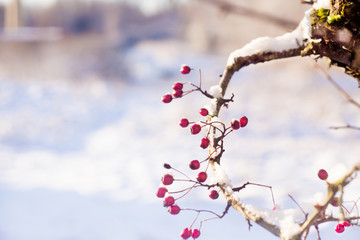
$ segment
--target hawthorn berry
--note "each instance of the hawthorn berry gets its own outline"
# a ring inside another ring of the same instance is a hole
[[[216,199],[219,197],[219,193],[215,190],[212,190],[209,195],[210,198],[215,200]]]
[[[194,229],[192,232],[192,238],[195,239],[199,237],[200,235],[200,230],[198,229]]]
[[[177,215],[180,211],[181,210],[179,206],[177,205],[173,205],[171,206],[170,206],[169,210],[168,210],[170,214],[175,215]]]
[[[328,178],[328,174],[326,170],[322,169],[321,168],[318,172],[318,177],[322,180],[326,180]]]
[[[246,126],[248,122],[248,118],[246,116],[242,116],[244,117],[240,118],[239,122],[240,120],[240,127],[245,127]]]
[[[170,174],[165,174],[162,178],[162,183],[165,185],[171,185],[173,183],[174,179],[174,177]]]
[[[188,126],[189,124],[189,123],[188,119],[184,118],[182,118],[179,123],[180,126],[184,128]]]
[[[167,196],[164,200],[163,204],[164,206],[165,207],[169,207],[173,205],[174,205],[175,201],[174,197],[170,196]]]
[[[190,73],[191,69],[190,67],[186,65],[182,65],[180,71],[182,74],[186,74]]]
[[[198,172],[197,180],[200,182],[205,182],[207,178],[207,176],[206,172],[200,172],[199,174]]]
[[[192,161],[191,161],[189,165],[190,169],[195,170],[199,169],[200,167],[200,162],[198,160],[194,160]]]
[[[231,122],[231,128],[234,130],[236,130],[240,128],[240,121],[236,119],[233,119]]]
[[[199,124],[195,124],[191,126],[191,132],[193,135],[198,134],[201,130],[201,126]]]
[[[201,108],[199,112],[201,114],[199,115],[206,116],[209,114],[209,113],[207,109],[205,108]]]
[[[158,198],[163,198],[168,191],[165,187],[159,187],[156,195]]]
[[[166,103],[170,103],[171,102],[173,98],[171,94],[169,93],[167,94],[165,94],[162,98],[162,102]]]
[[[174,90],[173,93],[173,97],[176,98],[181,98],[183,94],[183,91],[181,90]]]
[[[191,228],[186,228],[182,231],[181,236],[183,239],[187,239],[191,237],[192,233],[192,232]]]
[[[347,221],[343,221],[342,225],[345,227],[349,227],[352,225]]]
[[[202,138],[200,146],[201,148],[205,149],[209,146],[210,142],[211,141],[207,138]]]
[[[173,87],[173,90],[182,90],[183,88],[183,84],[179,82],[177,82],[173,85],[172,89]]]
[[[339,201],[340,201],[338,197],[334,197],[332,202],[330,204],[335,207],[338,207],[339,205]]]
[[[339,223],[339,224],[336,225],[335,230],[337,233],[341,233],[344,232],[345,228],[344,225]]]

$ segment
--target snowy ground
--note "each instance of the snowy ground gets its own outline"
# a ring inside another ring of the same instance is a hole
[[[206,151],[198,148],[200,136],[190,136],[189,132],[177,126],[181,117],[199,120],[198,109],[209,102],[196,93],[167,105],[161,102],[161,96],[170,90],[174,81],[199,81],[196,73],[185,76],[178,74],[179,65],[185,63],[202,68],[205,88],[216,84],[226,62],[227,56],[202,55],[191,51],[185,54],[183,50],[186,46],[172,42],[168,44],[147,41],[138,45],[125,56],[133,69],[130,83],[118,83],[97,78],[75,84],[71,79],[66,79],[47,82],[37,78],[27,81],[3,77],[0,83],[0,234],[1,240],[83,240],[100,239],[104,240],[121,239],[131,240],[152,239],[180,239],[179,232],[193,221],[194,213],[186,213],[171,217],[162,206],[162,202],[154,196],[164,170],[161,163],[167,162],[179,169],[187,171],[189,161],[206,155]],[[221,112],[224,122],[245,115],[249,118],[249,125],[244,129],[228,137],[223,163],[235,187],[249,181],[272,185],[277,203],[283,208],[297,208],[287,195],[291,194],[300,204],[312,199],[316,193],[325,191],[325,184],[316,178],[316,174],[319,168],[331,169],[340,163],[349,168],[360,160],[359,132],[348,130],[330,130],[329,126],[340,126],[349,123],[360,125],[360,111],[345,101],[329,83],[313,70],[308,59],[292,59],[249,67],[236,74],[227,92],[235,94],[235,102],[230,105],[229,110]],[[233,210],[224,219],[207,222],[202,226],[202,239],[275,239],[268,233],[255,226],[249,233],[246,222]],[[181,201],[183,206],[214,210],[221,213],[225,205],[222,198],[213,202],[203,193],[192,195]],[[266,189],[250,187],[239,196],[246,202],[268,209],[272,208],[270,195]],[[360,229],[352,227],[340,236],[333,231],[335,224],[329,224],[320,228],[323,239],[358,239]],[[351,94],[359,96],[357,82],[332,68],[333,77]],[[360,179],[356,179],[344,196],[347,200],[356,200],[359,196]],[[315,239],[315,235],[311,235],[309,239]]]

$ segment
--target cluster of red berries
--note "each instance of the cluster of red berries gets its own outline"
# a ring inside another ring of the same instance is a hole
[[[348,227],[352,225],[347,221],[343,221],[343,222],[337,224],[335,228],[335,230],[337,233],[341,233],[345,231],[345,227]],[[326,170],[324,169],[320,169],[317,174],[320,180],[326,181],[328,178],[328,174]],[[330,204],[335,207],[337,207],[341,205],[340,200],[338,197],[334,197],[331,203]]]
[[[174,179],[173,175],[168,173],[163,176],[161,180],[162,184],[158,189],[156,194],[158,198],[164,198],[163,203],[164,207],[167,207],[170,214],[175,215],[179,214],[183,210],[177,205],[177,201],[193,189],[199,187],[213,188],[217,186],[205,184],[208,177],[207,172],[210,159],[213,153],[210,153],[206,159],[201,161],[197,160],[192,160],[189,164],[190,169],[199,171],[197,175],[196,179],[191,179],[185,174],[173,168],[168,164],[164,164],[165,169],[171,169],[181,174],[187,178],[185,179]],[[204,149],[208,148],[211,143],[211,139],[209,138],[210,128],[213,128],[220,131],[221,135],[221,141],[223,141],[224,137],[232,131],[245,127],[248,123],[248,118],[244,116],[239,119],[233,119],[231,122],[229,127],[226,127],[224,123],[220,122],[209,122],[207,118],[205,121],[194,122],[190,121],[186,118],[182,118],[178,124],[183,128],[190,127],[190,133],[195,136],[201,132],[202,128],[207,127],[207,134],[200,140],[200,147]],[[212,97],[200,89],[201,88],[191,83],[189,84],[196,88],[185,92],[183,89],[185,83],[177,82],[172,86],[172,93],[167,93],[162,98],[163,103],[170,103],[175,98],[179,98],[193,91],[198,90],[208,97]],[[182,182],[187,181],[191,183],[191,186],[182,190],[174,192],[169,192],[167,187],[177,180]],[[182,231],[181,236],[183,239],[187,239],[191,237],[196,240],[200,235],[200,229],[192,229],[192,225],[186,228]],[[199,114],[204,117],[211,117],[211,111],[207,108],[204,107],[199,109]],[[189,74],[193,69],[188,66],[183,65],[179,71],[183,74]],[[209,192],[209,197],[214,200],[219,198],[219,192],[214,189]],[[204,161],[205,162],[209,162],[204,170],[199,170]],[[184,192],[186,193],[175,199],[173,195],[177,193],[181,193]],[[223,152],[222,145],[219,147],[214,146],[214,153],[217,152],[218,148]],[[200,86],[201,84],[201,72],[200,74]],[[219,125],[223,127],[220,129]],[[202,210],[195,210],[199,212]]]

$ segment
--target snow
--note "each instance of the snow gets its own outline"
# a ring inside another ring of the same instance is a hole
[[[215,98],[221,98],[222,96],[222,88],[218,85],[213,85],[215,86],[211,86],[209,90],[209,94],[213,96]]]
[[[331,5],[330,0],[318,0],[313,4],[313,8],[315,9],[319,9],[323,8],[326,9],[330,9],[331,7]]]
[[[231,182],[228,176],[224,170],[219,164],[215,163],[214,166],[215,170],[214,171],[214,175],[212,180],[212,184],[217,184],[222,185],[228,187],[228,185],[231,189]],[[231,191],[232,193],[232,190]]]
[[[234,64],[234,59],[244,56],[248,56],[262,52],[281,52],[286,50],[295,49],[302,45],[306,41],[311,40],[311,30],[310,15],[314,8],[312,8],[305,12],[304,17],[298,26],[294,31],[275,37],[261,37],[253,40],[247,44],[243,47],[231,53],[229,57],[227,62],[227,66],[230,66]]]

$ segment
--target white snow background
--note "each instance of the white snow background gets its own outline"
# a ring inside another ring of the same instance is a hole
[[[203,84],[205,88],[217,84],[228,57],[190,51],[187,45],[147,41],[139,44],[129,51],[126,57],[133,69],[130,83],[117,83],[96,78],[75,85],[69,78],[49,82],[38,79],[21,80],[1,77],[0,89],[0,240],[103,240],[180,239],[180,231],[192,223],[196,213],[184,212],[172,217],[155,196],[162,175],[167,171],[161,167],[165,161],[178,169],[194,175],[188,168],[189,161],[206,157],[206,151],[198,147],[201,136],[191,136],[189,129],[181,129],[177,123],[183,116],[196,121],[202,119],[197,110],[210,102],[196,93],[166,105],[161,102],[161,96],[170,90],[174,81],[188,81],[199,82],[197,72],[184,76],[179,73],[180,64],[186,63],[203,70]],[[248,67],[235,74],[228,89],[228,96],[234,92],[235,97],[228,110],[222,109],[221,119],[226,122],[245,115],[249,118],[249,126],[227,136],[222,165],[235,187],[249,181],[272,186],[277,204],[283,209],[292,208],[297,209],[289,194],[305,207],[316,202],[320,192],[325,193],[326,185],[315,176],[320,168],[328,169],[331,178],[343,166],[349,168],[360,160],[359,132],[354,130],[330,130],[330,126],[341,126],[349,123],[360,126],[360,111],[349,103],[318,73],[314,71],[308,58],[292,58]],[[200,239],[277,239],[254,224],[251,231],[241,215],[232,210],[222,219],[204,223]],[[226,205],[222,197],[215,201],[207,198],[208,191],[196,191],[178,202],[183,207],[207,209],[222,213]],[[239,194],[244,202],[265,209],[273,209],[269,189],[249,186]],[[358,239],[360,229],[352,226],[340,235],[334,232],[335,223],[320,225],[321,239]],[[328,71],[346,91],[360,101],[357,82],[337,69],[333,68]],[[360,180],[356,179],[345,190],[345,200],[355,200],[359,197]],[[171,72],[171,77],[164,77],[163,71]],[[317,239],[313,231],[308,239]],[[332,208],[335,215],[338,209]]]

